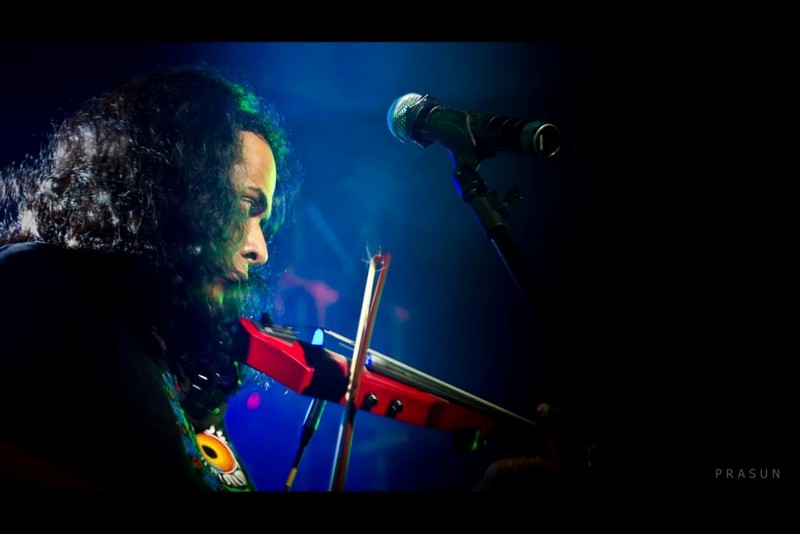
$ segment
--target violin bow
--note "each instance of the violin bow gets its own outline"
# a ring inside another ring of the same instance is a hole
[[[382,253],[380,251],[370,258],[368,273],[355,342],[349,371],[347,387],[344,400],[345,406],[337,440],[337,450],[330,485],[330,491],[343,491],[352,443],[355,420],[355,416],[358,410],[356,403],[359,398],[359,389],[365,366],[366,357],[368,350],[385,280],[391,260],[391,256],[388,252]],[[377,282],[374,281],[377,272]]]

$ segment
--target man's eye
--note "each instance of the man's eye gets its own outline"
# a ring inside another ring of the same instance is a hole
[[[247,197],[243,197],[242,199],[247,215],[251,217],[259,215],[261,210],[258,202],[251,198]]]

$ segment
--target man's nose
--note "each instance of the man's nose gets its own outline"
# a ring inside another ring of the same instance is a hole
[[[241,254],[247,261],[251,265],[261,265],[267,262],[268,256],[268,252],[266,242],[258,220],[252,219],[248,221],[245,238],[241,249]]]

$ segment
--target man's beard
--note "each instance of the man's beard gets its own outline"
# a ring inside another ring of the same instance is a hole
[[[249,282],[245,281],[241,281],[227,286],[224,290],[221,302],[215,303],[223,321],[228,322],[236,320],[240,317],[242,306],[249,290]]]

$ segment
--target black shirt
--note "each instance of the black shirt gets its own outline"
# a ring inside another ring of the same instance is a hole
[[[3,412],[0,422],[0,488],[28,488],[168,490],[185,489],[252,490],[242,466],[225,436],[223,418],[209,429],[195,429],[187,420],[178,400],[179,387],[163,362],[147,353],[134,325],[135,307],[120,289],[119,274],[101,254],[61,249],[51,245],[27,243],[0,246],[0,406]]]

